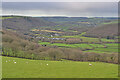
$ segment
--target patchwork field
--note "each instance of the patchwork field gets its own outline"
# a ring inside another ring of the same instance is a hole
[[[83,40],[85,42],[99,42],[99,39],[97,38],[88,37],[84,37],[81,35],[76,35],[72,36],[61,36],[64,38],[79,38]],[[116,41],[112,39],[108,39],[102,38],[101,41],[104,42],[114,42]]]
[[[52,44],[49,42],[43,42],[39,41],[39,44],[43,45],[52,46],[64,47],[69,48],[78,48],[84,50],[86,51],[84,52],[89,52],[102,53],[118,53],[118,44],[116,43],[112,43],[98,44],[72,44],[58,43],[52,43]],[[106,46],[106,47],[105,48],[105,46]],[[89,51],[89,49],[90,49],[90,50]]]
[[[2,68],[3,66],[2,73],[3,73],[2,76],[4,78],[117,78],[118,74],[118,66],[116,64],[112,64],[97,62],[77,62],[65,60],[61,61],[54,61],[38,60],[31,60],[18,58],[8,57],[2,57],[2,63],[3,61]],[[89,63],[93,64],[91,65],[93,66],[89,66]]]

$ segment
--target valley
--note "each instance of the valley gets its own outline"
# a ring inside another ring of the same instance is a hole
[[[117,24],[119,24],[116,17],[89,17],[91,18],[85,17],[38,17],[18,16],[4,16],[1,18],[2,22],[3,29],[0,33],[2,34],[2,56],[3,78],[85,78],[117,78],[118,74],[118,65],[119,41],[119,37],[118,28]],[[88,65],[92,63],[92,66]]]

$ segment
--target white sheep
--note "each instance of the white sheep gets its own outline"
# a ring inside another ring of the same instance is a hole
[[[90,64],[89,62],[89,66],[92,66],[91,62]]]
[[[15,64],[17,63],[15,62],[14,62]]]
[[[48,65],[47,63],[46,65]]]

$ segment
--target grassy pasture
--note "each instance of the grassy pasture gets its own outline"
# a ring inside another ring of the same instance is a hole
[[[4,20],[5,19],[16,18],[20,18],[18,17],[0,17],[0,19]]]
[[[41,30],[39,31],[47,32],[58,33],[63,33],[58,31],[46,30]]]
[[[108,39],[102,38],[101,41],[104,42],[114,42],[116,41],[112,39]]]
[[[50,30],[43,30],[35,29],[30,30],[33,31],[39,31],[52,33],[63,33],[63,32]]]
[[[117,43],[113,43],[111,44],[105,44],[106,46],[111,47],[118,47],[118,44]]]
[[[100,44],[90,44],[91,46],[96,48],[97,47],[104,47],[104,45]]]
[[[39,41],[39,44],[44,45],[49,45],[51,43],[49,42],[43,42]]]
[[[100,53],[109,53],[107,52],[94,50],[88,50],[83,52],[89,52]]]
[[[43,42],[39,41],[39,44],[44,45],[56,46],[61,47],[66,47],[79,48],[93,48],[91,47],[98,48],[104,48],[104,45],[102,44],[72,44],[58,43],[52,43],[52,44],[49,42]],[[114,45],[110,44],[104,44],[107,45],[109,47],[117,47],[117,44],[112,44]]]
[[[83,33],[79,35],[69,36],[61,36],[64,38],[79,38],[83,40],[83,42],[99,42],[99,39],[98,38],[86,37],[81,36],[86,33]],[[102,38],[101,41],[104,42],[114,42],[116,41],[112,39],[108,39]]]
[[[110,53],[113,52],[118,53],[118,48],[95,48],[96,52],[97,51],[110,52]]]
[[[105,43],[107,44],[103,44],[107,46],[107,48],[103,48],[105,47],[103,45],[95,44],[89,44],[95,47],[96,47],[98,48],[93,49],[95,50],[89,50],[84,52],[89,52],[102,53],[111,53],[115,52],[113,53],[118,53],[118,44],[116,43]],[[99,46],[100,47],[98,47],[98,46]]]
[[[7,19],[12,18],[14,17],[0,17],[0,19]]]
[[[39,44],[44,45],[56,46],[61,47],[65,47],[76,48],[80,48],[85,49],[83,48],[93,49],[91,48],[93,47],[88,44],[71,44],[59,43],[54,43],[52,44],[48,42],[41,42],[40,40]],[[95,45],[96,45],[96,44],[95,43]]]
[[[54,46],[63,47],[74,48],[87,49],[93,49],[94,47],[94,50],[88,50],[84,52],[89,52],[102,53],[114,53],[112,52],[117,53],[118,53],[118,44],[117,43],[113,43],[99,44],[71,44],[59,43],[55,43],[51,44],[50,42],[43,42],[39,41],[39,44],[43,45]],[[104,48],[104,45],[108,46],[106,47],[108,48]]]
[[[108,43],[107,44],[103,44],[107,46],[107,48],[97,48],[94,50],[100,51],[109,52],[113,52],[118,53],[118,44],[116,43],[110,43],[112,44]]]
[[[83,62],[63,60],[64,61],[54,61],[38,60],[31,60],[18,58],[6,57],[2,57],[2,65],[3,63],[2,68],[3,68],[2,71],[3,75],[1,76],[4,78],[117,78],[118,74],[118,65],[114,64],[105,63],[97,62],[90,62],[92,65],[93,66],[89,66],[89,62]],[[15,62],[17,63],[14,63]]]
[[[93,50],[88,50],[83,52],[88,52],[101,53],[105,53],[109,54],[114,53],[118,53],[118,49],[108,48],[96,48]]]
[[[114,20],[116,21],[107,22],[101,23],[104,24],[111,24],[118,23],[118,20]]]

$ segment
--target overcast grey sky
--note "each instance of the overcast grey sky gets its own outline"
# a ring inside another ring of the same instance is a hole
[[[2,2],[119,2],[120,0],[2,0]]]
[[[86,17],[92,16],[93,18],[93,16],[97,17],[106,16],[117,16],[118,14],[118,3],[116,2],[3,2],[2,7],[3,11],[1,12],[4,14],[11,15],[11,14],[30,16],[64,16],[75,17],[79,17],[84,16],[84,17],[88,16]]]

